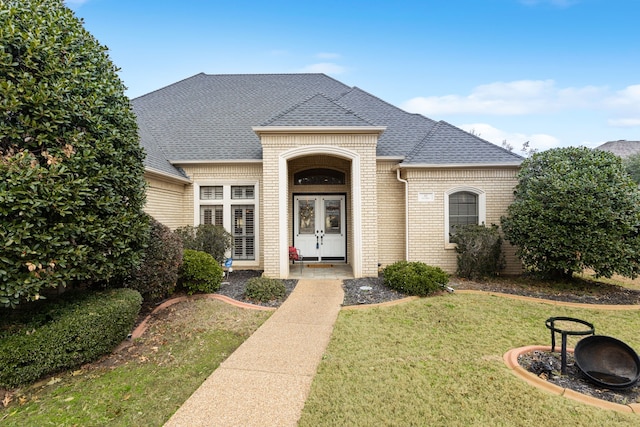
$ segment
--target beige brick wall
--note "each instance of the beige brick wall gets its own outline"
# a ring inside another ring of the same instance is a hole
[[[189,186],[188,184],[176,183],[146,174],[147,187],[146,202],[144,211],[163,224],[173,229],[185,225],[184,219],[185,211],[185,188]]]
[[[377,176],[378,196],[379,200],[378,207],[378,218],[377,222],[379,239],[378,245],[379,249],[379,262],[384,266],[400,260],[406,259],[405,230],[406,230],[405,211],[405,187],[403,183],[398,181],[395,169],[398,165],[398,161],[378,161],[377,166]]]
[[[517,168],[480,168],[462,169],[407,169],[402,173],[409,183],[409,261],[422,261],[428,264],[439,266],[452,273],[456,271],[456,253],[454,248],[445,248],[444,229],[445,225],[444,214],[444,193],[458,186],[473,187],[486,193],[486,224],[500,224],[500,217],[506,213],[507,208],[513,200],[513,190],[517,182]],[[521,264],[515,256],[513,248],[505,244],[506,265],[505,274],[516,274],[521,272]],[[434,202],[418,202],[418,193],[434,193]]]

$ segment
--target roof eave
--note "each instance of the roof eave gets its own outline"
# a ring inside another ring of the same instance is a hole
[[[153,176],[154,177],[174,181],[191,184],[193,182],[188,178],[175,175],[153,168],[145,167],[145,172]]]
[[[169,163],[173,165],[199,164],[226,164],[249,163],[261,163],[264,161],[261,159],[203,159],[199,160],[170,160]]]
[[[381,134],[388,128],[385,126],[255,126],[251,128],[257,135],[270,134],[377,134]]]
[[[503,163],[476,163],[444,164],[446,163],[440,164],[415,163],[405,164],[401,163],[397,166],[400,168],[467,168],[471,167],[486,168],[505,167],[512,168],[516,168],[520,167],[522,162],[507,162]]]

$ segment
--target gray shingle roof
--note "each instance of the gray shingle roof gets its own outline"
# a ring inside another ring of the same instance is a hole
[[[640,153],[640,141],[635,141],[620,140],[616,141],[610,141],[603,144],[595,148],[604,151],[608,151],[622,158],[628,157],[632,155]]]
[[[456,165],[467,164],[471,165],[494,164],[510,164],[519,163],[523,158],[501,147],[495,145],[474,135],[464,131],[444,121],[439,121],[430,131],[408,154],[403,163],[410,165]]]
[[[147,153],[146,166],[178,176],[183,175],[169,164],[184,161],[235,160],[262,160],[262,150],[259,138],[251,129],[255,126],[385,126],[377,147],[377,156],[407,157],[405,163],[511,163],[519,161],[520,157],[450,125],[443,125],[423,116],[406,112],[360,89],[348,86],[323,74],[198,75],[194,76],[132,100],[133,108],[138,120],[141,142]]]
[[[306,100],[283,113],[260,125],[263,126],[303,126],[307,127],[324,126],[335,126],[354,127],[373,126],[375,125],[361,118],[355,113],[331,100],[320,93]]]

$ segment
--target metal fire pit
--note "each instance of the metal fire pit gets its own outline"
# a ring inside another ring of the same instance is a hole
[[[546,327],[551,330],[551,352],[555,352],[556,337],[556,333],[561,333],[561,373],[566,376],[567,356],[567,335],[578,336],[591,335],[595,334],[595,329],[593,324],[580,319],[568,317],[552,317],[547,319],[545,323]],[[572,323],[578,325],[582,329],[563,329],[557,326],[556,322]]]
[[[581,339],[574,349],[575,362],[586,377],[595,384],[609,388],[618,389],[628,388],[634,385],[640,377],[640,360],[636,352],[629,346],[620,340],[606,336],[595,335]]]

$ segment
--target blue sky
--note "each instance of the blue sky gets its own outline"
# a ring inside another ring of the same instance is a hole
[[[356,86],[406,110],[454,124],[499,145],[504,139],[519,151],[524,141],[541,150],[562,146],[596,146],[613,139],[640,140],[640,36],[638,32],[639,0],[322,0],[318,1],[250,0],[220,1],[192,0],[66,0],[66,4],[84,19],[85,27],[109,50],[112,61],[121,69],[121,77],[133,98],[202,72],[209,74],[226,74],[323,72],[351,86]]]

